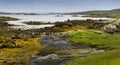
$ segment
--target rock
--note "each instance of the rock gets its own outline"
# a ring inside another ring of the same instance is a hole
[[[110,34],[116,33],[114,32],[118,29],[117,28],[115,25],[109,24],[104,26],[104,31],[108,33],[112,33]]]
[[[43,56],[35,56],[30,59],[29,65],[57,65],[63,60],[61,59],[55,54],[49,54],[51,55]]]
[[[99,30],[95,31],[95,33],[99,34],[103,34],[103,32],[101,31],[97,31]]]
[[[65,50],[55,52],[58,54],[88,54],[92,52],[91,50],[93,49],[72,49],[70,50]]]
[[[55,53],[54,51],[50,51],[42,50],[41,52],[36,55],[39,55],[44,56]]]
[[[77,49],[65,50],[55,52],[58,54],[88,54],[93,53],[104,52],[106,50],[98,50],[95,48],[86,48],[82,49]]]
[[[50,36],[45,36],[40,39],[39,41],[42,45],[50,47],[53,47],[61,49],[66,49],[71,48],[71,43],[68,42],[61,38],[57,36],[49,35]]]

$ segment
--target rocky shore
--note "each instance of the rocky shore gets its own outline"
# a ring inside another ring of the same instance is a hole
[[[31,57],[30,62],[29,61],[30,65],[61,65],[69,61],[74,58],[75,59],[76,58],[80,58],[81,57],[82,58],[86,56],[71,57],[65,58],[58,57],[61,55],[66,55],[81,54],[89,54],[93,53],[104,52],[104,50],[98,50],[95,48],[90,47],[84,48],[81,47],[77,49],[73,49],[72,47],[72,43],[68,42],[61,37],[56,36],[52,35],[48,35],[50,36],[43,36],[39,41],[39,43],[47,48],[49,47],[50,48],[51,47],[58,50],[53,51],[42,51],[38,54],[36,55],[38,56],[35,56]]]

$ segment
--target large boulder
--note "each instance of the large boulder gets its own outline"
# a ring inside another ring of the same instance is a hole
[[[112,24],[109,24],[104,26],[104,31],[108,33],[112,33],[112,34],[116,32],[117,28],[116,26]]]
[[[71,48],[71,43],[64,40],[64,39],[57,36],[49,35],[51,36],[46,36],[42,37],[39,41],[42,45],[50,47],[53,47],[61,49],[66,49]]]

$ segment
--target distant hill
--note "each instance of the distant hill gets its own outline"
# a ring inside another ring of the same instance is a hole
[[[109,10],[115,12],[120,12],[120,9],[112,9],[114,10]]]
[[[120,7],[119,9],[107,10],[97,10],[91,11],[79,12],[67,13],[63,13],[65,14],[78,15],[85,15],[82,17],[100,17],[113,18],[120,18]]]
[[[4,12],[0,12],[0,14],[9,14],[13,15],[11,14],[18,15],[39,15],[39,13],[16,13]]]
[[[11,13],[0,12],[0,14],[9,14]]]
[[[107,10],[97,10],[91,11],[79,12],[66,13],[64,14],[120,14],[120,7],[119,9]]]
[[[120,7],[119,9],[107,10],[96,10],[90,11],[78,12],[66,13],[46,13],[49,14],[118,14],[116,15],[120,14]],[[41,13],[16,13],[4,12],[0,12],[0,14],[10,14],[23,15],[40,15]],[[46,14],[45,12],[44,14]],[[42,14],[43,14],[44,13],[42,13]]]

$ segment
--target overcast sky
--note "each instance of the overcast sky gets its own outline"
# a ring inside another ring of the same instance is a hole
[[[3,12],[77,12],[81,11],[94,10],[108,10],[113,9],[120,8],[120,0],[0,0],[0,11]]]

